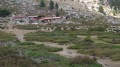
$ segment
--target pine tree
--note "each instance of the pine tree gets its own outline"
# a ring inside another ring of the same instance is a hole
[[[104,4],[104,0],[99,0],[100,2],[100,4]]]
[[[44,2],[44,0],[41,0],[40,3],[40,7],[45,7],[46,6]]]
[[[49,7],[50,10],[53,10],[54,8],[54,2],[51,0],[50,0]]]
[[[11,14],[10,10],[9,10],[5,8],[0,8],[0,17],[5,17],[10,15]]]
[[[105,14],[104,11],[103,7],[101,6],[99,6],[99,10],[97,10],[101,13]]]
[[[58,8],[58,3],[56,1],[55,8],[57,11],[59,7]]]
[[[59,17],[59,13],[60,12],[56,11],[56,17]]]

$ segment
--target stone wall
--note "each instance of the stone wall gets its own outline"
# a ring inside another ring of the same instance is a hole
[[[0,41],[0,47],[3,46],[15,46],[17,44],[14,42],[4,42]]]

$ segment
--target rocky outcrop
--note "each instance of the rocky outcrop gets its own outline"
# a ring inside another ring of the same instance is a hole
[[[102,0],[100,1],[100,0],[54,0],[54,1],[57,1],[59,4],[60,5],[60,8],[64,9],[64,10],[72,10],[73,8],[74,10],[78,10],[78,11],[81,10],[81,11],[92,11],[92,12],[97,12],[97,13],[100,13],[98,12],[99,7],[101,5],[103,6],[103,8],[106,15],[108,16],[120,17],[120,14],[116,14],[116,15],[114,15],[114,10],[110,8],[108,1],[109,2],[109,0],[103,0],[103,1]],[[102,1],[102,2],[101,2]]]

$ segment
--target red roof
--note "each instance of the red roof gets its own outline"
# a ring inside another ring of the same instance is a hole
[[[16,17],[12,17],[15,18],[24,18],[24,16],[14,16]]]
[[[40,17],[40,18],[37,16],[27,16],[20,15],[12,17],[16,19],[19,18],[24,18],[29,17],[27,18],[32,18],[32,20],[38,20],[36,19],[43,20],[51,20],[56,19],[60,19],[62,17]]]

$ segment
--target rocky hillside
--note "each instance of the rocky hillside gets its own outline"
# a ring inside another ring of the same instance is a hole
[[[58,3],[59,3],[59,7],[66,11],[74,10],[75,11],[86,12],[101,13],[99,12],[100,6],[102,6],[104,14],[106,14],[108,16],[120,17],[120,13],[118,12],[117,14],[115,13],[116,11],[110,7],[109,2],[110,1],[112,0],[52,0],[54,1]],[[16,9],[22,8],[18,11],[21,12],[28,14],[25,12],[30,12],[32,14],[31,12],[38,13],[40,12],[36,12],[39,10],[34,8],[36,8],[36,5],[39,5],[39,1],[41,0],[1,0],[0,2],[2,6],[7,6],[7,4],[10,5],[10,4],[12,5],[8,7],[15,8],[16,5]],[[50,0],[45,0],[48,1]]]
[[[73,9],[78,11],[82,11],[80,10],[85,11],[91,11],[95,13],[95,12],[99,13],[99,7],[102,6],[103,8],[104,13],[109,16],[120,17],[120,14],[119,13],[115,14],[115,9],[114,11],[111,7],[110,9],[109,0],[55,0],[53,1],[57,1],[60,5],[61,8],[65,10],[73,10]]]
[[[63,9],[67,14],[71,16],[71,15],[75,17],[80,18],[81,16],[84,17],[87,21],[88,19],[89,18],[91,19],[92,18],[94,19],[95,17],[104,16],[111,22],[114,23],[120,23],[119,20],[120,22],[119,17],[120,19],[120,15],[119,11],[118,13],[114,13],[117,12],[112,8],[110,6],[109,1],[112,1],[110,0],[53,0],[55,4],[56,1],[59,5],[59,9]],[[11,11],[12,9],[13,14],[19,15],[17,14],[33,15],[37,15],[43,13],[41,14],[49,12],[49,10],[43,11],[45,10],[42,10],[39,8],[40,0],[0,0],[0,7],[8,7]],[[49,2],[46,2],[51,0],[49,0],[45,0],[46,4],[47,7]],[[103,11],[103,13],[101,13],[99,9],[100,9],[100,6],[103,8],[101,8]],[[118,18],[117,20],[113,18],[114,17]],[[86,18],[87,16],[88,18]]]

